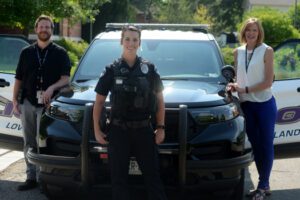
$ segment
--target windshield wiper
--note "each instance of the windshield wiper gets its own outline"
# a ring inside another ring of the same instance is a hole
[[[161,80],[189,80],[189,78],[183,77],[161,77]]]
[[[79,79],[74,82],[79,83],[81,83],[86,82],[91,80],[93,79]]]

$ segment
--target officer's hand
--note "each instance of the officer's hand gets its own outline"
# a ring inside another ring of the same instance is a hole
[[[156,129],[155,132],[155,140],[156,144],[159,144],[163,142],[165,137],[165,130],[163,129]]]
[[[101,131],[99,130],[100,131],[95,131],[95,137],[97,142],[103,145],[109,144],[108,143],[108,141],[106,139],[107,136]]]

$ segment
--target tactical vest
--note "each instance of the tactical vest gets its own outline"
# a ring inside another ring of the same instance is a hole
[[[154,70],[154,66],[149,64],[148,61],[140,60],[140,64],[131,71],[127,68],[121,66],[121,60],[117,60],[113,65],[114,77],[114,84],[111,92],[110,99],[112,106],[112,118],[116,118],[126,120],[142,120],[147,119],[155,112],[156,104],[156,96],[154,90],[153,76]]]

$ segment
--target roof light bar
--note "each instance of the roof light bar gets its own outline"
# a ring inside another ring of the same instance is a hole
[[[107,23],[106,25],[106,29],[122,29],[124,26],[131,25],[135,26],[141,29],[159,29],[161,30],[165,29],[169,29],[188,30],[206,30],[210,27],[209,26],[208,24],[168,24],[150,23]]]

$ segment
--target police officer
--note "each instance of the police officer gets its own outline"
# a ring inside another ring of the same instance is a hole
[[[140,46],[141,40],[141,31],[133,26],[127,26],[122,29],[121,38],[121,44],[123,47],[122,57],[117,60],[112,64],[106,67],[100,78],[95,90],[97,94],[93,112],[94,128],[96,140],[101,144],[108,144],[108,150],[111,173],[113,200],[129,200],[128,181],[129,160],[131,156],[135,156],[141,169],[145,182],[148,193],[148,199],[153,200],[162,200],[167,199],[164,191],[162,182],[160,178],[157,145],[163,142],[165,137],[164,126],[165,112],[164,114],[163,86],[159,76],[155,69],[154,65],[137,56],[137,51]],[[100,121],[106,97],[110,91],[111,93],[110,98],[111,106],[109,134],[107,136],[101,129]],[[150,122],[151,117],[156,120],[156,130],[154,131]]]

